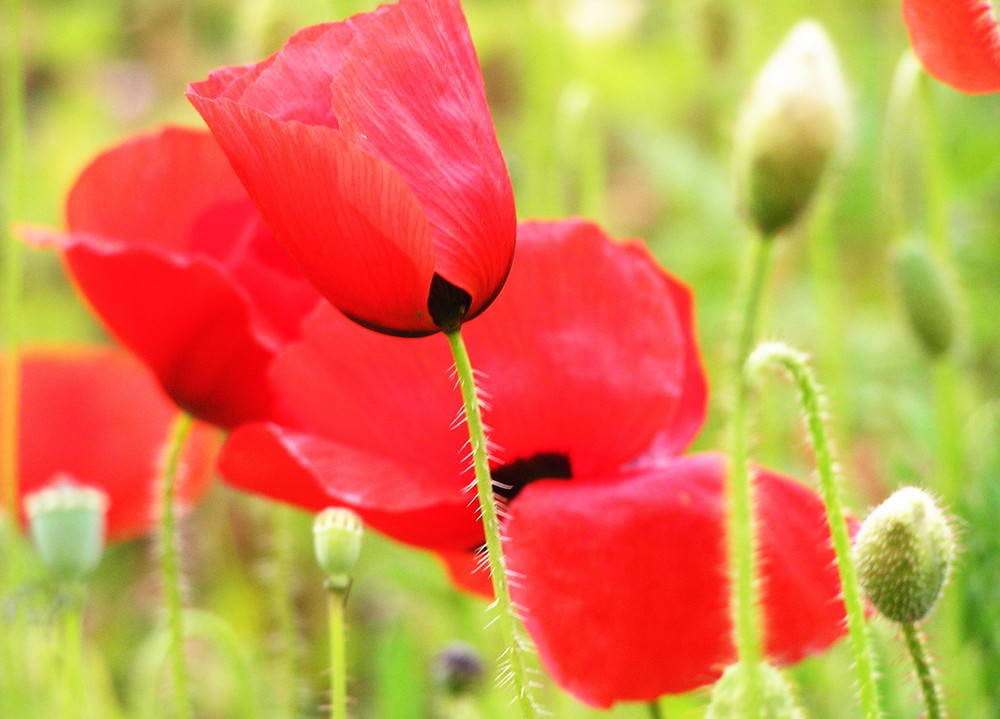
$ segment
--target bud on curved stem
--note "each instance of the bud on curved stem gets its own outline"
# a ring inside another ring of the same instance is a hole
[[[736,159],[739,186],[745,212],[765,237],[771,237],[796,221],[810,202],[827,166],[837,150],[845,131],[848,101],[844,80],[831,42],[822,27],[814,21],[804,21],[797,24],[761,70],[745,104],[737,126]]]
[[[748,665],[737,663],[728,667],[713,688],[710,702],[705,719],[742,719],[753,716],[765,717],[769,719],[805,719],[805,714],[796,704],[791,687],[776,668],[767,664]],[[751,671],[757,672],[758,706],[754,708],[755,713],[751,714],[748,699],[748,679],[747,674]]]
[[[942,275],[928,253],[915,244],[909,244],[899,249],[894,258],[894,269],[896,281],[907,317],[916,336],[927,353],[935,358],[946,354],[952,345],[954,334],[954,306]]]

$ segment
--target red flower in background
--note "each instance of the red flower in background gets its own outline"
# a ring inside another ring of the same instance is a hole
[[[98,347],[26,347],[22,354],[19,447],[19,470],[20,492],[22,498],[66,476],[80,484],[104,490],[108,497],[107,531],[109,540],[121,541],[151,530],[156,524],[155,482],[160,473],[162,443],[177,412],[146,368],[121,350]],[[177,494],[181,504],[193,504],[203,495],[211,480],[219,436],[213,427],[197,424],[187,445]]]
[[[694,338],[690,292],[659,269],[641,244],[613,244],[595,224],[568,222],[521,224],[517,255],[507,287],[490,312],[464,331],[471,355],[484,378],[487,423],[492,427],[492,473],[507,506],[503,532],[514,598],[549,670],[557,681],[586,702],[603,707],[620,700],[648,700],[668,692],[682,692],[712,681],[733,657],[729,631],[723,505],[724,459],[713,454],[678,458],[704,422],[706,382]],[[300,422],[294,430],[271,424],[250,424],[232,432],[219,463],[224,476],[235,486],[313,510],[337,503],[356,509],[371,526],[397,539],[442,553],[461,585],[482,591],[489,578],[469,573],[484,538],[467,488],[472,478],[461,427],[448,429],[461,403],[445,346],[432,338],[403,343],[359,329],[329,307],[322,306],[304,324],[302,341],[289,346],[274,363],[275,384]],[[768,651],[776,661],[789,662],[826,647],[842,633],[843,612],[822,505],[812,491],[790,480],[763,471],[758,474],[764,602],[768,621]]]
[[[943,82],[963,92],[976,94],[1000,91],[1000,31],[992,4],[986,0],[903,0],[902,11],[914,50],[928,73]]]
[[[512,189],[489,113],[477,59],[458,0],[405,0],[340,22],[306,28],[292,37],[281,51],[254,66],[221,68],[189,88],[188,97],[206,120],[271,229],[307,277],[333,305],[360,324],[394,335],[421,336],[473,318],[488,306],[503,286],[513,254],[516,226]]]
[[[320,299],[273,239],[210,133],[169,127],[154,134],[139,136],[100,155],[82,173],[67,198],[67,234],[27,229],[26,233],[35,243],[55,245],[63,251],[66,265],[83,294],[112,333],[150,366],[171,398],[190,414],[225,427],[274,416],[274,404],[266,370],[278,347],[298,334],[299,321]]]

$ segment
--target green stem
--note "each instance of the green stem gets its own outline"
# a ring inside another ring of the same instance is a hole
[[[346,657],[344,616],[347,593],[330,589],[328,599],[329,612],[331,691],[331,700],[330,713],[331,719],[345,719],[347,715],[346,710]]]
[[[731,465],[726,484],[726,497],[729,573],[732,589],[731,606],[734,638],[738,660],[745,667],[749,708],[755,713],[759,707],[760,681],[757,669],[762,653],[761,626],[755,577],[756,544],[752,490],[748,465],[749,433],[747,420],[749,389],[742,370],[743,363],[757,337],[762,297],[772,254],[772,238],[761,238],[757,243],[750,284],[745,300],[744,311],[733,369],[734,402],[731,420]]]
[[[296,655],[298,636],[294,608],[292,604],[295,585],[294,553],[293,538],[295,516],[292,509],[277,504],[268,508],[272,523],[272,535],[274,546],[274,573],[269,582],[269,589],[273,599],[272,603],[278,636],[278,644],[275,654],[278,674],[276,684],[281,695],[279,716],[294,719],[298,712],[298,677]]]
[[[823,498],[840,576],[861,706],[865,719],[877,719],[882,716],[873,652],[851,547],[851,541],[841,498],[832,447],[824,423],[825,397],[808,364],[804,355],[779,342],[764,343],[756,349],[746,363],[748,379],[759,374],[768,364],[782,366],[791,376],[798,392],[800,404],[805,415],[810,439],[813,449]]]
[[[463,398],[465,415],[470,437],[478,497],[491,575],[494,589],[497,620],[506,649],[507,665],[522,715],[528,719],[537,719],[538,712],[528,675],[526,642],[519,629],[510,596],[487,452],[486,438],[481,416],[474,375],[467,351],[459,329],[445,332],[452,352]]]
[[[932,667],[921,637],[914,624],[908,623],[901,625],[909,652],[912,658],[927,708],[927,719],[941,719],[946,715],[942,707],[940,692],[934,679]]]
[[[193,419],[188,413],[181,413],[174,425],[169,441],[167,458],[161,484],[160,505],[161,516],[160,531],[160,540],[162,556],[162,571],[170,636],[170,651],[177,719],[192,719],[189,697],[187,668],[184,653],[184,626],[176,520],[176,486],[182,452],[193,425]]]
[[[82,591],[75,587],[67,591],[63,616],[62,639],[62,678],[64,694],[64,716],[86,716],[84,703],[85,695],[82,668],[83,637],[82,616],[83,597]]]
[[[21,48],[22,0],[0,0],[0,104],[0,193],[0,307],[5,361],[0,362],[0,501],[16,527],[18,520],[18,433],[20,366],[18,350],[20,331],[21,249],[10,232],[10,227],[22,210],[25,135],[24,113],[23,64]]]
[[[663,715],[658,701],[652,701],[648,703],[650,715],[653,719],[663,719]]]

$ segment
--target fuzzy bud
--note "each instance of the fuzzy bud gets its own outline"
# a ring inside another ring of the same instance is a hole
[[[28,495],[24,501],[31,536],[41,558],[55,579],[62,583],[78,582],[86,578],[99,563],[105,543],[107,495],[101,490],[81,485],[64,476],[58,476],[48,487]]]
[[[729,666],[713,688],[710,702],[705,719],[738,719],[751,716],[747,686],[745,666],[738,663]],[[782,675],[775,667],[761,663],[757,668],[760,686],[760,693],[758,705],[753,715],[768,719],[804,719],[805,715],[795,702],[791,688]]]
[[[360,554],[363,523],[359,516],[349,508],[333,507],[325,510],[316,516],[313,527],[316,558],[327,577],[327,585],[332,591],[345,592],[350,585],[353,575],[353,571]]]
[[[888,619],[901,623],[913,623],[925,617],[930,611],[941,593],[956,551],[956,545],[950,522],[928,493],[918,488],[908,487],[896,491],[867,517],[855,538],[854,551],[861,588],[873,605]]]
[[[803,21],[795,26],[761,71],[744,106],[737,126],[736,159],[741,194],[745,212],[764,237],[771,237],[796,221],[813,197],[825,170],[841,143],[847,123],[847,91],[835,52],[826,32],[815,21]]]
[[[929,255],[918,246],[911,244],[902,248],[894,258],[895,277],[910,325],[924,348],[934,358],[946,353],[952,344],[954,332],[954,319],[953,304],[942,277]]]

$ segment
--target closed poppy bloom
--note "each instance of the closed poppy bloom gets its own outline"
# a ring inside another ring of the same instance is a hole
[[[212,130],[269,226],[307,277],[331,303],[356,322],[385,333],[403,336],[427,335],[475,317],[488,306],[503,286],[513,255],[516,225],[512,188],[489,112],[479,66],[458,0],[403,0],[341,22],[309,27],[295,34],[279,52],[254,66],[222,68],[190,86],[188,96]]]
[[[965,93],[978,94],[1000,91],[1000,31],[992,4],[987,0],[902,0],[903,15],[913,48],[927,72],[939,80]]]
[[[138,360],[119,349],[95,346],[50,347],[26,347],[21,356],[19,455],[19,487],[21,498],[64,480],[101,490],[108,496],[107,533],[109,541],[124,541],[152,530],[156,525],[156,478],[161,475],[162,445],[178,412],[149,371]],[[219,444],[219,433],[212,426],[197,423],[186,446],[176,495],[181,506],[194,504],[207,490],[213,475],[215,455]]]
[[[485,420],[491,428],[491,468],[497,494],[505,505],[503,535],[513,597],[552,677],[582,700],[597,706],[682,692],[713,681],[734,656],[729,629],[723,500],[725,460],[714,453],[680,457],[703,424],[707,389],[694,335],[690,292],[660,269],[642,245],[614,243],[594,224],[574,220],[520,225],[517,254],[506,289],[488,313],[464,331],[471,356],[483,379]],[[219,462],[223,474],[235,486],[315,511],[334,503],[355,509],[370,526],[402,541],[440,553],[460,586],[488,594],[489,577],[473,571],[484,538],[468,488],[472,480],[464,435],[453,420],[461,403],[446,348],[431,338],[402,343],[358,329],[325,305],[305,321],[302,340],[289,346],[275,361],[275,383],[300,423],[293,428],[261,423],[243,426],[230,435]],[[762,470],[756,479],[761,519],[761,564],[770,656],[789,663],[826,647],[842,634],[843,611],[822,505],[811,489]]]
[[[98,156],[81,174],[66,199],[67,232],[26,229],[23,233],[34,243],[59,247],[75,283],[113,335],[135,352],[153,371],[176,404],[196,417],[225,427],[274,416],[274,400],[266,371],[278,347],[298,335],[299,320],[321,299],[270,234],[215,141],[207,131],[166,128],[152,134],[139,136]]]

